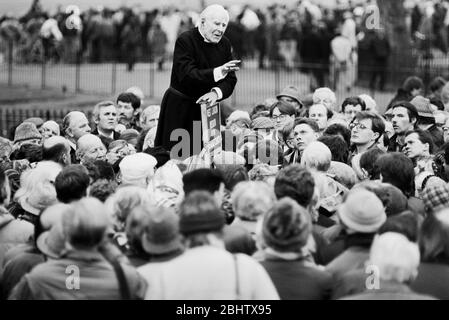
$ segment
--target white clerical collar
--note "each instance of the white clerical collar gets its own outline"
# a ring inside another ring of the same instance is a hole
[[[213,43],[207,39],[201,31],[199,26],[198,25],[198,30],[200,34],[203,38],[204,42],[209,43]]]
[[[112,138],[110,139],[114,140],[114,134],[113,130],[110,134],[107,134],[103,131],[99,129],[101,128],[97,128],[99,135],[109,138]]]

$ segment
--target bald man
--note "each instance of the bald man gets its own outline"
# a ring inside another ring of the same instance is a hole
[[[89,122],[86,116],[83,112],[77,111],[70,111],[64,118],[62,124],[62,130],[63,134],[68,141],[70,145],[71,149],[70,153],[71,157],[71,163],[77,163],[76,155],[77,143],[78,139],[84,135],[91,132],[91,127],[89,126]]]
[[[239,60],[233,60],[230,41],[223,36],[229,21],[229,14],[221,5],[209,5],[200,15],[198,26],[181,34],[178,38],[175,45],[170,86],[163,97],[155,142],[155,146],[161,146],[170,151],[177,143],[182,143],[182,152],[170,155],[173,158],[184,159],[200,152],[202,147],[202,134],[193,135],[194,121],[201,129],[201,103],[213,104],[217,101],[228,98],[232,93],[237,81],[235,72],[239,70]],[[179,132],[174,133],[174,137],[170,137],[175,129],[184,129],[181,139]],[[185,138],[188,132],[189,139]]]
[[[87,162],[93,162],[97,160],[105,160],[107,150],[99,137],[95,135],[89,133],[89,134],[84,135],[78,140],[77,144],[77,148],[76,155],[78,160],[81,165]]]

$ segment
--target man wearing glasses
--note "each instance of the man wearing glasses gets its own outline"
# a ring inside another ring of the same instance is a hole
[[[350,160],[355,156],[363,153],[370,149],[377,148],[377,144],[379,140],[383,135],[385,131],[385,127],[384,120],[378,115],[372,112],[368,111],[362,111],[357,113],[352,121],[349,126],[351,130],[351,137],[350,141],[353,149],[350,155]]]

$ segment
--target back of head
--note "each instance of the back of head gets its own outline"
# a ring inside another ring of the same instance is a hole
[[[69,203],[82,198],[87,195],[87,188],[89,187],[90,179],[87,169],[82,165],[74,164],[66,167],[60,172],[56,178],[55,182],[55,186],[57,197],[59,201],[65,203]]]
[[[403,154],[399,152],[391,152],[393,153],[388,153],[381,156],[377,159],[375,164],[376,170],[382,177],[382,182],[390,183],[398,188],[408,197],[413,194],[414,186],[414,179],[415,175],[413,162],[407,157]]]
[[[98,200],[94,198],[85,198],[73,203],[68,211],[64,213],[63,220],[64,231],[67,236],[67,239],[70,245],[76,249],[83,250],[93,249],[99,245],[104,238],[107,228],[109,227],[110,221],[103,204]]]
[[[64,137],[58,136],[53,136],[44,140],[43,145],[42,152],[42,156],[43,160],[50,160],[64,165],[70,162],[70,158],[69,156],[70,150],[70,146],[68,142]]]
[[[203,168],[192,171],[188,173],[183,176],[183,184],[184,192],[186,195],[194,191],[202,190],[207,191],[210,193],[213,193],[219,190],[221,184],[224,183],[224,179],[222,173],[218,170]]]
[[[424,84],[421,78],[420,78],[416,76],[410,76],[405,80],[403,84],[403,88],[405,91],[410,93],[412,90],[417,89],[424,89]]]
[[[399,233],[407,237],[408,240],[415,243],[418,241],[419,233],[419,222],[417,216],[413,212],[409,211],[404,211],[403,213],[389,217],[379,230],[378,234],[382,234],[388,232],[394,232]]]
[[[304,207],[308,207],[313,197],[315,185],[315,181],[310,171],[304,167],[298,164],[292,164],[280,170],[276,178],[274,186],[275,195],[279,199],[285,197],[289,197],[296,201],[300,205]]]
[[[319,136],[318,141],[326,145],[329,149],[331,151],[332,161],[338,161],[336,162],[346,163],[348,162],[349,150],[347,145],[341,136],[337,135],[324,135],[320,137]]]
[[[312,142],[305,148],[301,157],[301,164],[310,169],[326,172],[329,168],[332,160],[332,155],[330,150],[324,143],[317,141]]]
[[[188,236],[201,233],[221,232],[225,224],[225,216],[221,211],[214,197],[208,191],[194,191],[186,196],[180,207],[180,231],[184,236]]]
[[[293,200],[289,198],[283,198],[274,204],[273,208],[264,216],[262,234],[265,244],[275,250],[281,252],[288,252],[301,253],[303,248],[307,243],[312,227],[310,216],[305,208],[299,205]]]
[[[420,263],[420,254],[418,246],[414,243],[410,242],[404,235],[393,232],[387,232],[376,237],[373,242],[370,252],[370,256],[369,261],[370,265],[376,267],[381,280],[388,281],[392,281],[402,283],[408,283],[414,280],[417,275],[419,263]]]
[[[256,221],[259,217],[264,215],[271,207],[276,199],[273,191],[268,184],[261,181],[248,181],[239,183],[232,192],[231,197],[234,212],[240,219],[248,221]]]
[[[423,222],[420,230],[419,243],[423,261],[428,262],[436,262],[447,261],[449,258],[449,243],[447,239],[449,239],[449,209],[446,208],[438,212],[427,215],[427,216]]]

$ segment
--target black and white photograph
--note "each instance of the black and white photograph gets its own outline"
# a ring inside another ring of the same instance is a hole
[[[449,0],[0,0],[0,300],[135,300],[172,301],[159,310],[158,317],[189,318],[256,317],[277,318],[283,314],[285,300],[449,300]],[[292,315],[300,306],[290,305]]]

